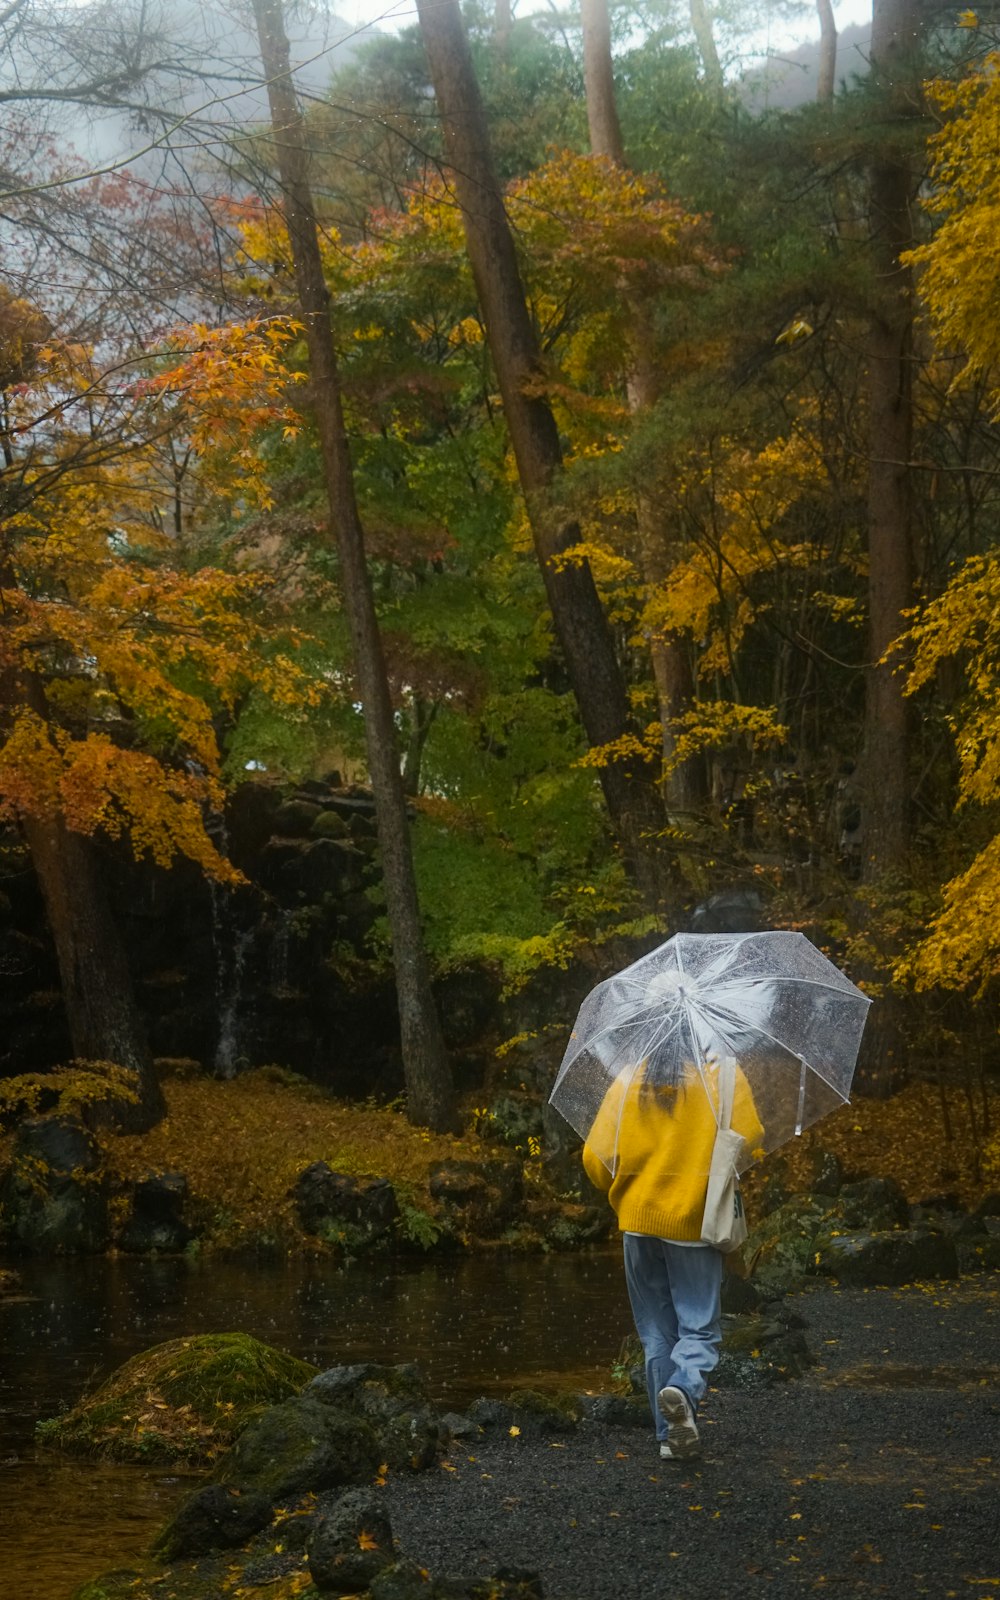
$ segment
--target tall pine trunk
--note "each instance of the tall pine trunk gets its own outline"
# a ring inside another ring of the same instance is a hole
[[[910,712],[901,677],[883,658],[890,644],[905,629],[904,614],[913,601],[913,505],[911,471],[913,416],[913,297],[911,273],[899,258],[913,243],[911,209],[918,183],[899,132],[919,101],[920,72],[917,57],[921,28],[919,0],[875,0],[871,49],[872,77],[887,137],[869,172],[869,225],[875,293],[868,331],[869,478],[868,488],[869,628],[863,763],[864,882],[872,886],[891,882],[905,871],[910,840]],[[899,999],[889,993],[874,1010],[859,1071],[859,1085],[871,1093],[888,1094],[904,1080],[906,1067]]]
[[[562,469],[561,445],[552,409],[539,390],[543,375],[539,350],[522,285],[515,249],[493,163],[484,109],[457,0],[418,0],[418,11],[442,128],[450,175],[462,214],[467,248],[504,406],[504,412],[552,617],[590,747],[611,745],[631,730],[628,698],[612,635],[588,563],[558,564],[560,554],[581,540],[579,526],[559,505],[553,491]],[[647,765],[617,760],[601,769],[601,785],[620,843],[648,903],[658,906],[665,894],[664,865],[657,841],[665,819]]]
[[[303,120],[294,90],[281,0],[254,0],[254,9],[298,297],[309,356],[311,403],[319,438],[332,529],[339,553],[342,589],[364,715],[368,762],[374,795],[399,1009],[408,1116],[412,1121],[439,1130],[450,1128],[454,1115],[454,1094],[424,948],[394,718],[366,556],[343,414],[340,382],[330,322],[329,295],[323,272],[316,217],[309,181]]]

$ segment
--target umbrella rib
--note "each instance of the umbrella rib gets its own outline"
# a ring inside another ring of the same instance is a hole
[[[738,1014],[725,1007],[720,1006],[716,1007],[728,1021],[735,1023],[743,1032],[748,1029],[776,1045],[779,1049],[801,1061],[813,1072],[846,1104],[848,1099],[823,1071],[810,1060],[794,1050],[765,1028],[741,1018]],[[707,1021],[713,1020],[709,1014]],[[710,1006],[715,1007],[715,1001]]]
[[[738,946],[754,935],[731,936],[731,942],[725,949],[721,950],[715,958],[695,980],[700,988],[710,983],[715,981],[714,974],[723,969],[732,959],[732,945]]]
[[[844,980],[849,987],[843,988],[827,980],[790,974],[773,974],[747,977],[729,984],[721,983],[716,985],[717,991],[724,992],[728,989],[756,986],[769,987],[779,984],[807,984],[811,986],[822,987],[843,996],[862,1000],[867,1004],[872,1004],[871,999],[848,979]]]
[[[619,1148],[621,1124],[624,1114],[626,1100],[630,1089],[641,1064],[637,1061],[631,1068],[628,1073],[627,1079],[623,1085],[616,1122],[614,1144],[612,1152],[612,1161],[616,1162]],[[615,1176],[615,1168],[613,1164],[609,1169]]]

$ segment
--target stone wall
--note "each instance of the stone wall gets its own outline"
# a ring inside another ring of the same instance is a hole
[[[217,825],[220,845],[246,876],[247,884],[231,892],[208,884],[195,867],[183,861],[169,871],[133,862],[123,850],[106,850],[107,879],[156,1057],[193,1059],[224,1077],[249,1067],[278,1062],[347,1095],[396,1092],[401,1086],[396,1004],[391,972],[370,960],[365,939],[382,910],[373,801],[368,791],[311,781],[292,792],[255,781],[237,788]],[[55,956],[31,862],[15,837],[0,838],[0,1076],[47,1067],[71,1055]],[[497,981],[483,970],[447,976],[438,987],[445,1028],[460,1080],[476,1082],[496,1023]]]

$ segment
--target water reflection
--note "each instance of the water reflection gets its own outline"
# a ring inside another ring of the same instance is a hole
[[[611,1251],[587,1256],[494,1257],[400,1264],[361,1264],[337,1271],[324,1262],[294,1261],[252,1266],[181,1259],[18,1262],[24,1292],[0,1305],[0,1331],[6,1356],[0,1373],[0,1520],[6,1571],[39,1585],[41,1562],[56,1600],[82,1578],[141,1551],[183,1488],[174,1474],[35,1461],[34,1422],[65,1408],[134,1353],[173,1337],[208,1331],[247,1331],[320,1366],[363,1360],[420,1362],[440,1405],[460,1407],[479,1393],[502,1393],[515,1386],[601,1385],[630,1321],[618,1253]]]

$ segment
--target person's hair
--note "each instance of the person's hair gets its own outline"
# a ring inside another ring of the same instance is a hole
[[[639,1071],[637,1092],[639,1101],[654,1102],[663,1109],[673,1114],[677,1101],[677,1090],[685,1084],[687,1075],[675,1045],[670,1045],[661,1042],[653,1047],[645,1057]]]

